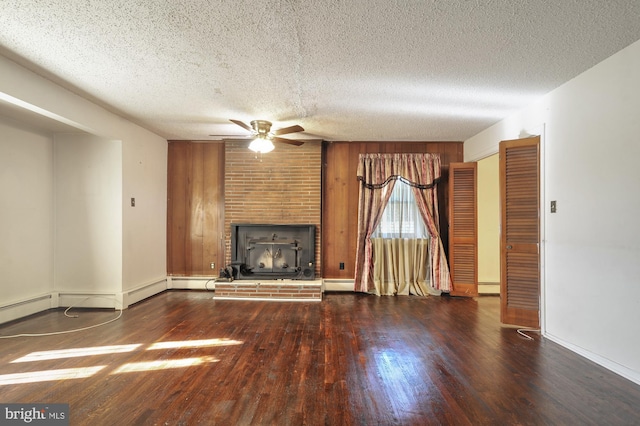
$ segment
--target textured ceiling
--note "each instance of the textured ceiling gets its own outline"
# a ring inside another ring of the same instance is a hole
[[[319,137],[329,140],[465,140],[640,38],[640,1],[636,0],[284,0],[155,0],[0,0],[0,53],[168,139],[215,139],[207,135],[244,135],[245,131],[227,120],[267,119],[274,122],[274,128],[300,123],[307,131],[291,137]]]

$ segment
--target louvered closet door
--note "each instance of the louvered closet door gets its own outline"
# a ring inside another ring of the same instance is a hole
[[[539,241],[539,137],[500,142],[501,229],[501,319],[503,323],[535,328],[539,327],[540,286]]]
[[[450,185],[450,203],[449,254],[450,270],[453,288],[450,294],[454,296],[462,296],[473,297],[478,295],[477,272],[477,195],[476,187],[477,175],[477,163],[450,163],[449,173]]]

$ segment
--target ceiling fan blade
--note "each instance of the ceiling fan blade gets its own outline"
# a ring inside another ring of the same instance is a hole
[[[252,127],[247,124],[243,122],[238,120],[230,119],[230,121],[245,129],[250,132],[254,132],[253,131]]]
[[[280,135],[305,131],[303,130],[305,129],[298,125],[294,125],[294,126],[287,127],[275,130],[273,133],[275,135]]]
[[[275,142],[283,143],[298,146],[300,146],[304,144],[304,141],[298,140],[294,140],[283,138],[278,137],[274,137],[271,139]]]

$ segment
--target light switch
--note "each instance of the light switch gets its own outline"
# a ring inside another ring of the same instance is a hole
[[[556,213],[556,201],[554,200],[555,201],[551,201],[550,206],[550,212],[552,213]]]
[[[135,207],[135,198],[131,198],[131,207]]]

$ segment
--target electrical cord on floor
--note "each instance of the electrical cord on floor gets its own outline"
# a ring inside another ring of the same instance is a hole
[[[517,329],[517,333],[529,340],[534,340],[534,338],[526,334],[526,332],[540,332],[540,329]]]
[[[212,278],[206,281],[204,286],[206,291],[214,291],[214,289],[210,289],[208,288],[208,284],[213,281],[214,282],[215,282],[215,278]]]
[[[80,328],[74,329],[55,332],[41,333],[26,333],[14,335],[4,336],[0,336],[0,339],[16,338],[21,337],[37,337],[59,335],[72,333],[86,330],[102,326],[108,324],[117,320],[121,317],[123,313],[123,309],[120,307],[118,316],[110,320],[97,324]],[[64,316],[71,318],[78,318],[78,315],[68,315],[68,311],[76,305],[72,305],[67,308],[64,312]],[[93,296],[83,299],[80,303],[97,296]]]

